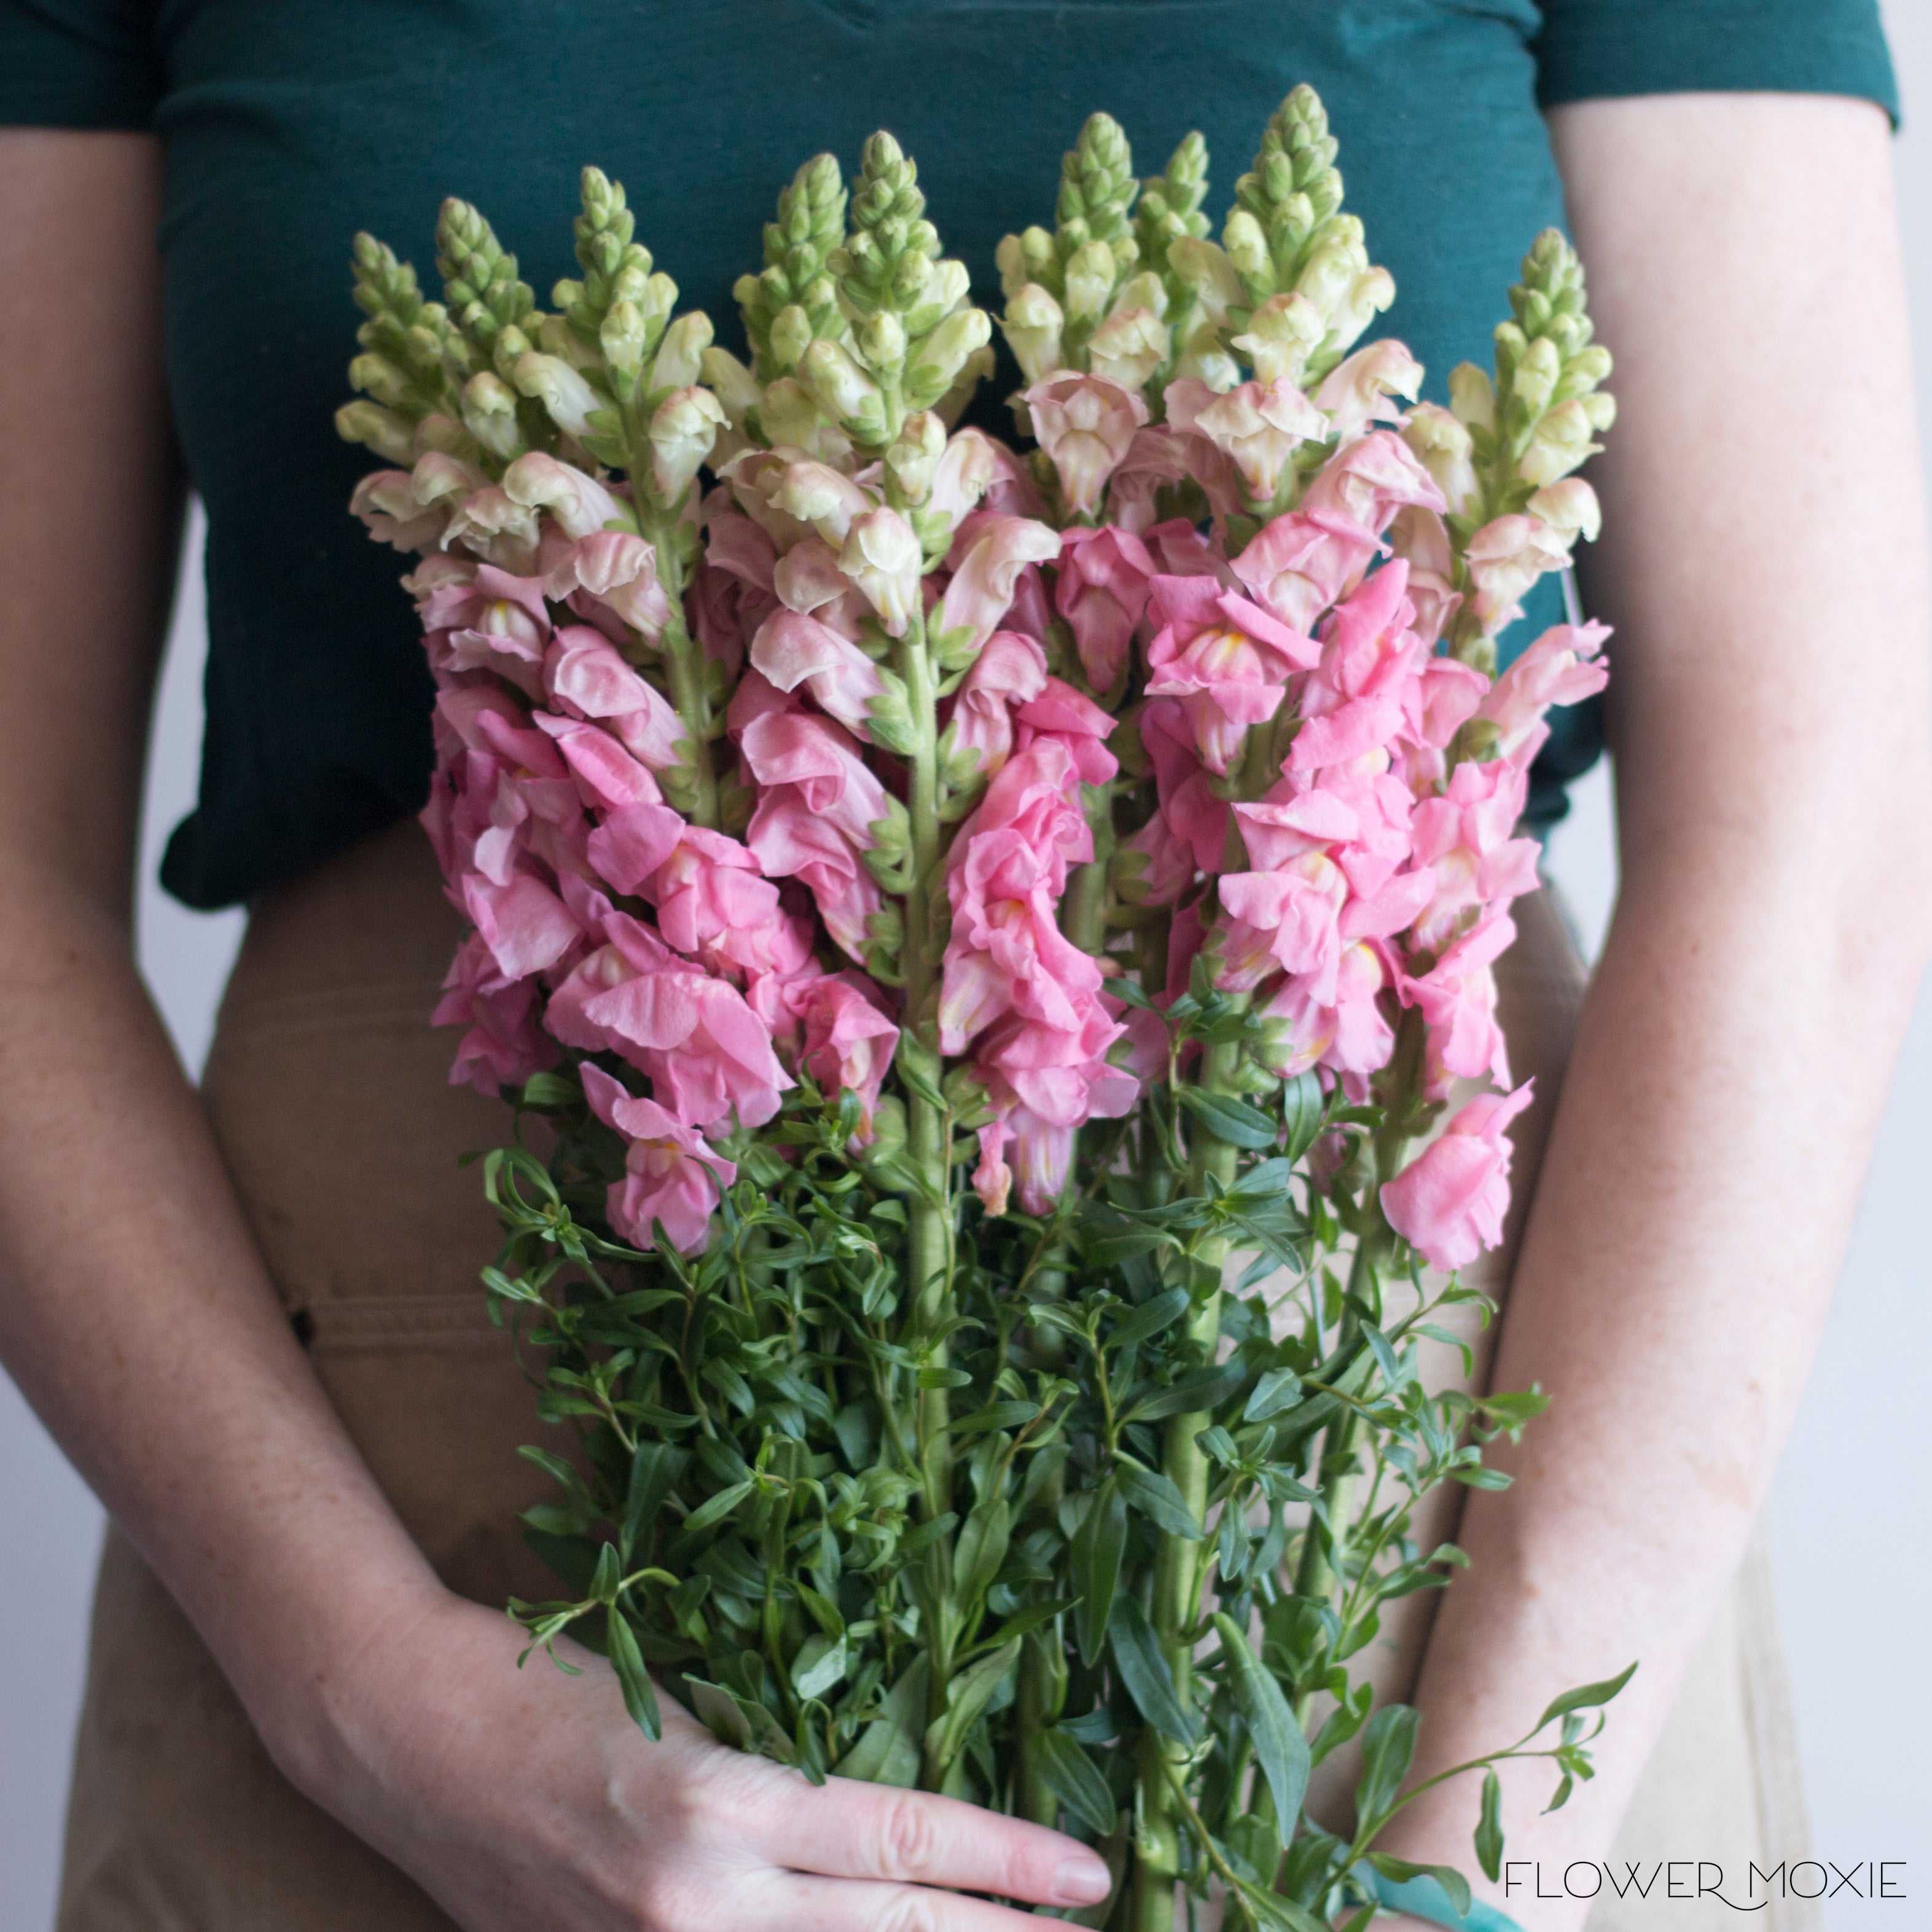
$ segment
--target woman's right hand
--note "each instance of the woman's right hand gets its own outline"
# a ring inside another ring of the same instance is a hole
[[[1108,1893],[1108,1871],[1096,1854],[1059,1833],[944,1797],[836,1778],[815,1789],[796,1772],[722,1745],[671,1699],[662,1698],[664,1736],[653,1744],[630,1720],[609,1666],[580,1647],[559,1646],[584,1675],[570,1676],[538,1654],[518,1670],[522,1634],[500,1614],[440,1592],[377,1626],[348,1662],[310,1681],[300,1714],[256,1712],[273,1750],[299,1786],[416,1880],[467,1932],[1012,1932],[1031,1916],[960,1894],[976,1892],[1054,1906],[1091,1905]]]

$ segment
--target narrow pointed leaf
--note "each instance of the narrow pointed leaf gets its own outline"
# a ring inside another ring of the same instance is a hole
[[[1216,1612],[1214,1621],[1228,1665],[1227,1684],[1252,1740],[1256,1756],[1274,1798],[1280,1835],[1292,1839],[1310,1774],[1311,1760],[1308,1744],[1274,1674],[1255,1655],[1244,1632],[1226,1614]]]
[[[626,1708],[633,1720],[650,1739],[658,1742],[662,1734],[661,1713],[635,1636],[626,1616],[614,1606],[607,1612],[606,1637],[608,1657],[618,1676]]]
[[[1124,1595],[1115,1603],[1108,1632],[1112,1654],[1121,1680],[1144,1720],[1156,1730],[1174,1742],[1192,1748],[1202,1736],[1199,1718],[1181,1702],[1168,1662],[1137,1600]]]
[[[1117,1808],[1106,1780],[1080,1744],[1062,1731],[1054,1728],[1036,1733],[1026,1739],[1023,1748],[1034,1753],[1041,1777],[1070,1812],[1098,1838],[1112,1834],[1118,1821]]]

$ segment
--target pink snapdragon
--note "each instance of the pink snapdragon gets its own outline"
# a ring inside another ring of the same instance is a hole
[[[1513,1150],[1507,1132],[1510,1122],[1531,1103],[1533,1082],[1511,1093],[1483,1094],[1468,1103],[1450,1121],[1441,1136],[1380,1190],[1381,1204],[1390,1226],[1420,1252],[1431,1266],[1446,1270],[1466,1266],[1483,1250],[1499,1245],[1509,1202],[1508,1177]]]
[[[1578,703],[1603,689],[1608,680],[1608,667],[1598,654],[1610,634],[1608,626],[1592,622],[1582,626],[1558,625],[1546,631],[1498,678],[1480,704],[1478,713],[1497,727],[1498,754],[1526,772],[1550,735],[1544,713],[1552,706]]]
[[[1150,580],[1156,571],[1154,560],[1141,540],[1125,530],[1111,526],[1095,530],[1072,528],[1062,532],[1054,606],[1071,628],[1088,684],[1103,695],[1116,686],[1125,668],[1130,642],[1148,604]]]
[[[562,1043],[589,1052],[613,1051],[647,1076],[655,1091],[681,1124],[701,1128],[734,1119],[741,1126],[760,1126],[778,1112],[780,1095],[794,1084],[774,1054],[770,1032],[734,988],[681,959],[642,922],[614,912],[604,920],[605,942],[576,966],[551,996],[544,1015],[547,1028]]]
[[[1014,602],[1023,574],[1030,567],[1054,560],[1060,553],[1060,537],[1047,525],[1026,518],[979,511],[964,519],[957,530],[950,555],[952,573],[930,628],[935,638],[958,639],[962,649],[977,648],[1000,625]]]
[[[1202,762],[1215,775],[1224,776],[1241,754],[1250,727],[1274,718],[1289,676],[1318,662],[1321,648],[1312,640],[1294,632],[1246,598],[1224,590],[1214,578],[1156,576],[1150,582],[1150,601],[1160,628],[1148,649],[1149,695],[1179,698],[1190,719]]]
[[[1017,632],[997,632],[987,639],[961,686],[939,748],[946,761],[970,756],[981,773],[989,776],[1003,766],[1014,747],[1014,711],[1043,692],[1048,683],[1045,650],[1036,640]]]
[[[702,1250],[722,1190],[735,1181],[737,1168],[656,1102],[632,1095],[620,1082],[594,1064],[586,1064],[578,1070],[586,1099],[596,1117],[625,1138],[626,1175],[608,1189],[608,1213],[614,1229],[640,1250],[653,1250],[658,1224],[673,1246],[687,1255]]]
[[[1090,516],[1096,511],[1109,478],[1126,454],[1137,430],[1149,421],[1147,405],[1139,393],[1103,376],[1060,372],[1022,392],[1036,438],[1058,474],[1068,512],[1076,518]]]

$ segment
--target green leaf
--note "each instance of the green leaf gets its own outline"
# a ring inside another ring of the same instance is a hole
[[[1196,1088],[1178,1088],[1176,1097],[1210,1133],[1229,1144],[1252,1151],[1274,1148],[1279,1137],[1276,1124],[1258,1108],[1235,1097]]]
[[[1191,1300],[1188,1289],[1177,1287],[1152,1298],[1120,1321],[1102,1344],[1108,1349],[1122,1349],[1139,1344],[1166,1328],[1187,1312]]]
[[[751,1480],[736,1483],[712,1496],[685,1518],[680,1534],[686,1536],[706,1530],[729,1516],[751,1492],[755,1486]]]
[[[1247,1370],[1238,1359],[1232,1359],[1217,1366],[1198,1370],[1166,1389],[1158,1389],[1133,1404],[1123,1420],[1149,1421],[1178,1414],[1210,1412],[1244,1379]]]
[[[1016,1666],[1023,1640],[1015,1639],[955,1676],[946,1688],[946,1709],[928,1727],[926,1735],[926,1752],[942,1772],[950,1767],[964,1744],[968,1733],[1005,1677]]]
[[[1166,1245],[1173,1245],[1174,1238],[1157,1229],[1141,1228],[1090,1239],[1084,1245],[1085,1258],[1091,1267],[1098,1270],[1118,1266]]]
[[[1638,1666],[1634,1662],[1614,1678],[1579,1687],[1558,1696],[1547,1706],[1534,1728],[1539,1730],[1552,1720],[1575,1710],[1601,1706],[1611,1701],[1624,1688]]]
[[[994,1496],[975,1507],[968,1514],[960,1532],[954,1554],[954,1604],[964,1618],[991,1586],[1004,1561],[1010,1538],[1011,1509],[1004,1496]]]
[[[1326,1924],[1287,1898],[1238,1878],[1237,1889],[1240,1900],[1258,1926],[1269,1929],[1269,1932],[1329,1932]]]
[[[1073,1815],[1097,1837],[1106,1838],[1114,1832],[1118,1814],[1106,1781],[1080,1744],[1059,1729],[1050,1729],[1027,1737],[1022,1747],[1034,1755],[1041,1778]]]
[[[1406,1884],[1419,1877],[1432,1878],[1447,1895],[1453,1909],[1459,1917],[1466,1917],[1471,1908],[1471,1892],[1467,1880],[1460,1871],[1446,1864],[1414,1864],[1387,1853],[1372,1852],[1367,1854],[1367,1862],[1378,1872],[1396,1884]]]
[[[681,1478],[691,1459],[688,1451],[662,1443],[641,1441],[633,1456],[623,1524],[623,1541],[626,1552],[634,1548],[652,1524],[662,1504]]]
[[[590,1595],[606,1606],[615,1606],[622,1573],[619,1553],[615,1545],[607,1542],[600,1547],[590,1588]]]
[[[1128,1510],[1115,1478],[1110,1477],[1102,1484],[1072,1544],[1072,1581],[1082,1594],[1073,1614],[1082,1661],[1090,1667],[1101,1653],[1113,1606],[1126,1534]]]
[[[633,1720],[650,1739],[658,1742],[662,1732],[659,1706],[634,1633],[625,1615],[614,1605],[607,1612],[606,1630],[607,1654],[618,1676],[626,1708]]]
[[[846,1675],[848,1654],[844,1635],[830,1638],[821,1633],[807,1637],[792,1664],[790,1672],[794,1690],[799,1699],[820,1698]]]
[[[955,1440],[989,1430],[1015,1426],[1031,1420],[1040,1412],[1038,1403],[1028,1401],[1011,1400],[994,1402],[968,1416],[949,1422],[948,1432]]]
[[[1298,1405],[1302,1399],[1301,1383],[1295,1371],[1290,1369],[1275,1369],[1263,1373],[1243,1410],[1245,1421],[1261,1423]]]
[[[1054,1598],[1028,1605],[1000,1624],[986,1642],[994,1648],[1038,1628],[1074,1606],[1072,1600],[1064,1598]]]
[[[1202,1540],[1204,1534],[1173,1481],[1162,1472],[1149,1470],[1124,1456],[1116,1456],[1115,1472],[1121,1491],[1135,1508],[1152,1520],[1162,1532],[1193,1542]]]
[[[1214,1620],[1228,1666],[1227,1684],[1248,1730],[1274,1802],[1280,1836],[1292,1840],[1310,1772],[1310,1746],[1274,1676],[1254,1654],[1242,1630],[1226,1613],[1216,1612]]]
[[[1318,1076],[1309,1072],[1287,1083],[1282,1097],[1282,1112],[1287,1130],[1286,1158],[1292,1162],[1300,1161],[1320,1133],[1325,1103]]]
[[[1474,1838],[1474,1846],[1484,1871],[1492,1882],[1499,1882],[1504,1840],[1501,1819],[1502,1792],[1498,1774],[1492,1766],[1486,1771],[1483,1785],[1480,1820]]]
[[[910,1790],[917,1784],[921,1765],[920,1742],[925,1721],[929,1675],[929,1660],[922,1654],[908,1668],[886,1700],[881,1714],[868,1725],[857,1742],[834,1768],[836,1775]]]
[[[1202,1733],[1199,1717],[1180,1702],[1167,1659],[1137,1600],[1124,1595],[1114,1604],[1108,1632],[1112,1653],[1121,1681],[1145,1720],[1164,1736],[1190,1748],[1199,1742]]]
[[[1377,1711],[1364,1734],[1362,1768],[1355,1793],[1357,1816],[1366,1824],[1379,1821],[1394,1800],[1412,1760],[1416,1741],[1418,1714],[1413,1707],[1392,1703]]]

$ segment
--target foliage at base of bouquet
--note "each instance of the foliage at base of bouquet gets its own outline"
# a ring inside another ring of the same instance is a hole
[[[1414,1540],[1415,1505],[1444,1484],[1500,1487],[1483,1449],[1536,1414],[1541,1396],[1426,1388],[1422,1346],[1455,1342],[1441,1314],[1483,1300],[1452,1272],[1500,1240],[1516,1114],[1492,974],[1535,854],[1514,832],[1546,710],[1601,686],[1600,626],[1557,626],[1498,677],[1496,638],[1597,516],[1576,467],[1612,418],[1575,256],[1552,232],[1531,250],[1489,374],[1453,371],[1449,409],[1412,402],[1423,373],[1399,342],[1356,343],[1394,292],[1342,201],[1326,117],[1304,88],[1277,112],[1215,243],[1199,137],[1142,183],[1120,128],[1096,115],[1066,159],[1054,225],[1010,236],[999,253],[1024,456],[957,421],[992,361],[992,324],[939,246],[910,160],[876,135],[848,194],[830,156],[800,169],[738,294],[750,360],[727,354],[636,240],[622,189],[586,170],[574,278],[544,313],[482,217],[452,202],[438,229],[443,302],[368,237],[356,247],[362,348],[339,428],[389,459],[354,502],[374,534],[406,551],[436,686],[437,777],[424,821],[470,933],[437,1018],[466,1028],[454,1076],[512,1101],[518,1139],[482,1162],[508,1241],[485,1280],[566,1448],[526,1450],[559,1487],[525,1522],[570,1594],[512,1611],[545,1650],[565,1634],[608,1655],[639,1725],[656,1735],[661,1687],[730,1741],[800,1770],[924,1786],[1063,1826],[1102,1848],[1119,1882],[1082,1923],[1167,1932],[1178,1896],[1222,1895],[1231,1923],[1308,1928],[1365,1906],[1413,1754],[1417,1714],[1356,1680],[1385,1604],[1447,1582],[1462,1553]],[[1487,1758],[1477,1856],[1494,1875],[1500,1759],[1550,1756],[1566,1797],[1616,1678],[1559,1697],[1531,1735]],[[1310,1814],[1310,1773],[1355,1740],[1364,1755],[1346,1836]]]

